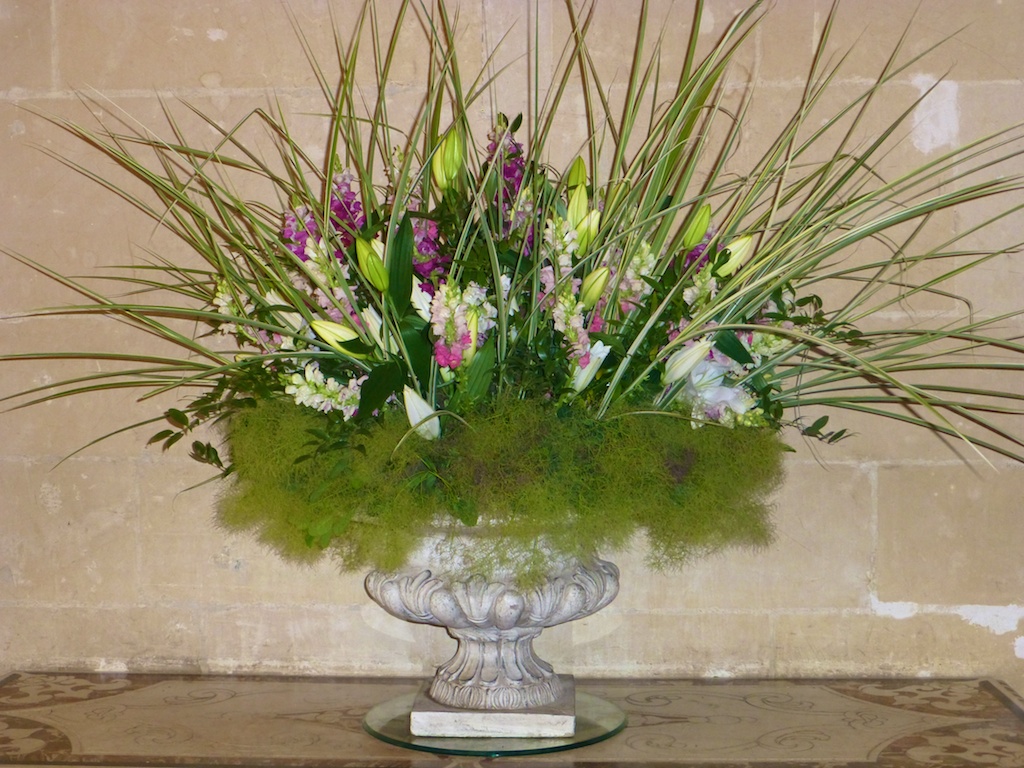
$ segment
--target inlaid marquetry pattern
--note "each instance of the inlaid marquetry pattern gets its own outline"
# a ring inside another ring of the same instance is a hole
[[[501,759],[500,766],[613,766],[640,765],[775,766],[973,766],[1024,767],[1024,707],[1019,696],[998,682],[985,680],[661,681],[580,681],[579,689],[616,703],[629,714],[628,728],[607,742],[551,755]],[[16,673],[0,681],[0,765],[218,766],[247,765],[347,768],[374,766],[461,768],[494,764],[491,760],[411,752],[376,740],[361,730],[362,717],[374,704],[416,690],[417,681],[397,679],[301,678]]]

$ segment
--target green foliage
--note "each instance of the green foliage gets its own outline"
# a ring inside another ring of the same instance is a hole
[[[234,469],[219,503],[219,522],[228,529],[253,531],[259,540],[290,560],[312,561],[329,549],[335,551],[348,569],[369,565],[397,569],[434,515],[411,486],[401,452],[393,453],[407,426],[394,419],[382,421],[363,431],[340,431],[328,416],[296,407],[292,401],[278,398],[262,400],[231,418],[226,432]]]
[[[485,531],[478,559],[496,568],[514,568],[527,583],[543,573],[548,561],[625,547],[640,533],[647,538],[652,566],[671,567],[730,544],[763,545],[771,538],[769,495],[781,481],[784,445],[774,431],[758,429],[693,428],[688,420],[662,413],[623,413],[599,422],[582,410],[561,409],[541,400],[502,399],[470,415],[466,423],[450,420],[443,441],[425,441],[408,431],[407,421],[393,414],[355,431],[332,424],[331,418],[281,399],[263,400],[232,418],[228,433],[235,475],[220,504],[220,521],[228,528],[254,531],[261,540],[288,558],[308,560],[331,551],[346,569],[398,567],[424,531],[435,527],[456,532],[455,519]]]

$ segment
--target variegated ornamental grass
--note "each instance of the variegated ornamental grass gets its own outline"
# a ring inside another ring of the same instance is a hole
[[[1002,329],[1013,316],[975,316],[950,286],[956,277],[1020,246],[979,251],[972,238],[1020,208],[1022,180],[1001,172],[1022,151],[1022,127],[1012,126],[890,176],[881,163],[904,135],[918,100],[912,100],[871,140],[854,137],[919,58],[898,50],[879,64],[877,78],[826,120],[817,117],[844,64],[830,49],[830,15],[799,103],[742,174],[732,167],[750,101],[724,85],[731,61],[749,46],[764,10],[757,3],[739,15],[709,52],[698,56],[699,2],[680,71],[665,71],[646,3],[639,13],[631,68],[617,106],[591,55],[587,36],[595,6],[566,4],[571,31],[550,83],[532,82],[529,115],[504,115],[493,94],[505,74],[489,59],[480,71],[462,70],[453,15],[445,4],[401,2],[393,31],[382,31],[373,1],[358,16],[335,20],[339,79],[328,76],[322,52],[306,51],[324,97],[325,162],[310,157],[289,129],[289,115],[258,109],[227,130],[188,104],[168,104],[165,130],[86,127],[52,115],[51,120],[117,165],[122,181],[67,161],[182,240],[203,262],[186,267],[155,255],[142,273],[122,273],[132,301],[110,298],[24,255],[10,255],[82,294],[88,302],[40,314],[100,313],[173,343],[181,355],[46,351],[3,359],[88,358],[123,366],[21,393],[20,405],[109,388],[139,387],[143,398],[176,391],[183,404],[146,422],[167,421],[152,440],[165,448],[190,441],[192,455],[224,475],[220,519],[230,527],[251,529],[286,555],[304,558],[331,552],[347,567],[396,567],[429,524],[485,525],[496,534],[495,561],[511,551],[528,562],[538,538],[560,556],[623,546],[642,531],[658,566],[733,543],[762,544],[770,537],[768,497],[781,478],[782,433],[793,431],[829,443],[847,437],[841,424],[800,418],[807,406],[877,415],[965,441],[974,450],[1024,461],[1023,442],[1002,417],[1020,413],[1019,393],[975,385],[977,373],[1021,374],[1024,349]],[[426,83],[411,118],[400,124],[386,86],[399,49],[413,44],[428,59]],[[552,167],[548,151],[560,111],[571,95],[586,104],[584,151],[565,168]],[[926,294],[959,300],[965,314],[955,322],[891,324],[903,302]],[[933,238],[934,219],[980,200],[997,212],[967,232]],[[174,116],[182,109],[221,135],[213,146],[191,141]],[[197,440],[190,434],[206,423],[222,426],[221,440]],[[273,193],[264,200],[243,196],[255,177]],[[473,132],[473,117],[491,109],[488,135]],[[240,137],[255,125],[266,135],[258,146]],[[867,243],[877,258],[849,257]]]

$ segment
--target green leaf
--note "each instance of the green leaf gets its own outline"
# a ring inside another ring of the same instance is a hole
[[[432,357],[432,347],[430,342],[426,324],[422,324],[419,328],[403,322],[400,331],[407,353],[410,366],[417,379],[421,381],[428,381],[430,377],[430,368]]]
[[[366,356],[375,350],[376,346],[365,343],[358,339],[354,339],[350,341],[338,343],[338,347],[345,352],[355,357]]]
[[[470,364],[466,381],[466,394],[472,402],[480,400],[487,396],[493,379],[496,356],[496,351],[493,334],[476,353]]]
[[[760,373],[750,378],[750,385],[756,392],[764,392],[765,390],[770,388],[770,384],[766,379],[764,375]]]
[[[749,352],[733,331],[727,330],[723,330],[714,335],[713,345],[720,351],[736,362],[742,365],[750,365],[754,362]]]
[[[162,441],[169,437],[173,434],[175,434],[175,430],[165,429],[155,434],[151,437],[147,443],[149,445]]]
[[[190,422],[188,416],[180,410],[171,408],[166,411],[165,416],[172,424],[183,429],[188,428]]]
[[[413,229],[408,212],[403,217],[398,229],[388,257],[387,265],[389,276],[388,296],[397,314],[401,315],[410,304],[413,278],[413,255],[415,243]]]
[[[827,424],[829,417],[827,416],[822,416],[809,426],[802,430],[802,434],[806,436],[819,436],[823,427]]]
[[[397,362],[388,360],[371,371],[361,388],[358,412],[360,418],[368,418],[383,406],[387,399],[400,390],[405,383],[406,379],[402,366]]]

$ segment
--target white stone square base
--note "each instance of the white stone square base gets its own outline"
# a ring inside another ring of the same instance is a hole
[[[417,695],[410,717],[410,731],[414,736],[433,737],[558,738],[572,736],[575,731],[575,694],[574,679],[572,675],[558,675],[563,685],[563,694],[560,699],[547,706],[521,710],[467,710],[448,707],[433,701],[426,693],[430,683],[424,683]]]

